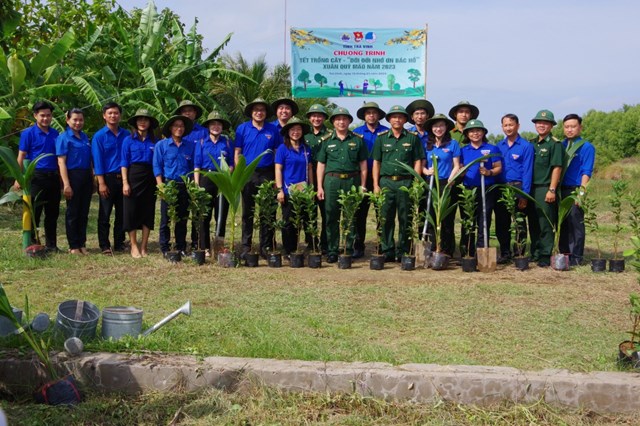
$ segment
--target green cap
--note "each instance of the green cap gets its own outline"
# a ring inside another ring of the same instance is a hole
[[[452,131],[455,126],[454,122],[449,119],[448,117],[443,114],[440,113],[435,115],[431,118],[427,120],[425,124],[425,128],[428,132],[432,133],[431,130],[432,126],[438,121],[443,121],[446,123],[447,131]]]
[[[543,109],[545,110],[540,110],[536,115],[531,121],[534,123],[538,121],[543,121],[550,122],[554,125],[558,124],[557,123],[554,118],[554,114],[549,110]]]
[[[409,115],[403,106],[399,105],[395,105],[390,108],[390,109],[386,115],[387,117],[387,122],[389,117],[389,116],[393,114],[403,114],[408,120],[409,116]]]
[[[456,119],[456,114],[458,109],[462,107],[466,107],[470,109],[471,113],[471,119],[476,119],[479,115],[479,108],[474,105],[470,104],[470,102],[463,100],[450,109],[449,113],[449,117],[455,121]]]
[[[433,117],[434,113],[435,113],[435,109],[433,105],[430,101],[423,99],[419,99],[410,103],[406,108],[406,110],[409,116],[409,121],[411,124],[415,124],[411,117],[416,110],[421,109],[425,110],[429,118]]]
[[[297,103],[293,100],[289,98],[282,98],[273,102],[271,105],[272,112],[275,113],[279,105],[284,104],[290,106],[292,110],[292,115],[296,115],[298,113],[299,109]]]
[[[482,122],[482,121],[475,119],[473,119],[468,121],[463,130],[463,132],[466,136],[467,131],[478,128],[483,129],[485,133],[489,133],[487,129]]]
[[[302,128],[303,135],[310,132],[310,126],[306,123],[300,119],[294,116],[287,123],[280,131],[280,133],[283,137],[288,135],[288,132],[291,127],[295,125],[299,125],[303,127]]]
[[[323,114],[325,115],[325,119],[329,117],[329,115],[326,110],[324,106],[320,104],[313,104],[309,109],[306,114],[306,117],[309,118],[312,113],[318,113]]]
[[[342,115],[348,116],[351,122],[353,122],[353,117],[350,113],[349,110],[343,107],[338,107],[333,110],[331,115],[330,118],[330,122],[333,123],[335,117]]]
[[[154,117],[150,113],[147,109],[142,108],[137,110],[134,116],[128,119],[128,124],[135,128],[137,124],[137,119],[142,117],[150,119],[151,125],[150,123],[150,128],[153,129],[157,128],[159,125],[159,121]]]
[[[377,110],[379,114],[379,120],[383,119],[384,118],[386,114],[385,113],[379,106],[376,102],[365,102],[362,107],[357,110],[357,117],[362,120],[364,120],[365,111],[368,109],[372,108]]]
[[[198,105],[189,100],[182,100],[179,105],[174,112],[174,115],[181,115],[181,109],[184,107],[188,107],[186,106],[193,107],[196,111],[196,119],[200,118],[201,117],[203,113],[203,109]]]
[[[184,122],[185,128],[185,132],[183,135],[183,137],[189,134],[193,128],[193,121],[188,118],[188,117],[180,115],[174,115],[168,119],[166,123],[163,125],[162,132],[165,137],[170,137],[171,133],[170,129],[174,122],[180,120]]]
[[[244,111],[244,115],[249,118],[253,117],[252,116],[252,111],[254,106],[259,105],[264,105],[266,109],[266,117],[268,117],[272,115],[271,108],[269,104],[264,99],[260,98],[257,98],[245,106]]]
[[[227,130],[231,127],[231,123],[227,120],[217,111],[213,111],[209,113],[209,114],[206,121],[203,124],[204,127],[208,127],[209,123],[213,121],[217,121],[221,122],[223,126],[223,130]]]

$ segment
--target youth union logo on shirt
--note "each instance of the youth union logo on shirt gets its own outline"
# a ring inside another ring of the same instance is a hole
[[[488,155],[492,152],[489,150],[481,150],[481,154],[484,156]]]
[[[513,160],[517,160],[520,156],[521,155],[516,154],[512,154],[512,156]]]
[[[272,134],[268,133],[266,133],[265,136],[269,141],[272,137]]]

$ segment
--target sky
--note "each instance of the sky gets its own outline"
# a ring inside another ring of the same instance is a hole
[[[271,66],[291,59],[291,50],[288,38],[288,28],[422,28],[428,24],[427,59],[427,97],[439,112],[445,113],[460,100],[467,100],[481,109],[479,118],[492,133],[500,133],[500,118],[507,113],[514,113],[520,117],[522,131],[534,131],[531,120],[539,109],[550,109],[558,120],[570,113],[583,114],[592,109],[609,111],[640,102],[640,2],[633,0],[594,1],[590,0],[525,1],[519,0],[458,1],[406,0],[401,2],[326,0],[321,2],[305,0],[155,0],[158,10],[168,7],[178,14],[188,29],[197,17],[199,33],[204,37],[204,48],[216,48],[228,33],[234,33],[223,53],[234,55],[240,51],[248,61],[264,55]],[[366,98],[378,102],[384,111],[396,104],[407,105],[412,98]],[[351,110],[354,116],[363,99],[332,99],[332,101]],[[144,7],[148,0],[117,0],[123,8]]]

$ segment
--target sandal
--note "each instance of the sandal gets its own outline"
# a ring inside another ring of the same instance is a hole
[[[109,248],[105,249],[102,252],[103,255],[111,255],[113,254],[111,249]]]

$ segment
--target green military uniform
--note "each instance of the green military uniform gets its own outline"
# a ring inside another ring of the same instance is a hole
[[[368,151],[364,140],[360,137],[349,131],[345,139],[341,140],[334,131],[333,131],[321,139],[319,151],[317,155],[317,161],[325,164],[325,171],[323,188],[325,196],[325,213],[327,221],[327,251],[329,256],[338,255],[340,235],[339,223],[341,210],[338,200],[339,190],[349,191],[352,186],[360,187],[360,162],[366,160],[368,156]],[[347,252],[351,254],[355,235],[352,228],[347,243]]]
[[[547,217],[555,224],[557,220],[557,203],[549,203],[545,202],[546,195],[550,188],[552,172],[554,168],[563,166],[564,150],[562,143],[549,134],[542,141],[538,138],[531,140],[535,154],[531,195],[536,201],[535,205],[529,205],[529,219],[532,259],[548,264],[554,246],[554,230]],[[548,121],[555,124],[552,112],[543,110],[531,121]]]
[[[373,149],[373,160],[380,162],[380,177],[379,184],[381,188],[387,188],[384,204],[381,211],[381,216],[386,218],[382,231],[381,245],[382,251],[389,260],[409,253],[411,235],[409,226],[410,216],[410,202],[408,193],[399,188],[410,186],[413,178],[406,170],[399,165],[397,161],[413,167],[415,161],[425,159],[425,154],[420,139],[413,133],[403,129],[399,138],[395,138],[392,129],[381,133],[376,138]],[[395,229],[395,221],[396,211],[398,217],[399,239],[397,246],[394,239]]]
[[[310,147],[312,156],[312,171],[315,181],[317,174],[317,157],[321,147],[322,139],[329,135],[330,131],[323,125],[317,134],[313,132],[313,127],[309,133],[305,134],[304,138],[307,144]],[[318,204],[321,220],[320,245],[322,251],[326,253],[327,247],[326,224],[326,217],[324,205],[324,200],[318,200],[317,204]]]

